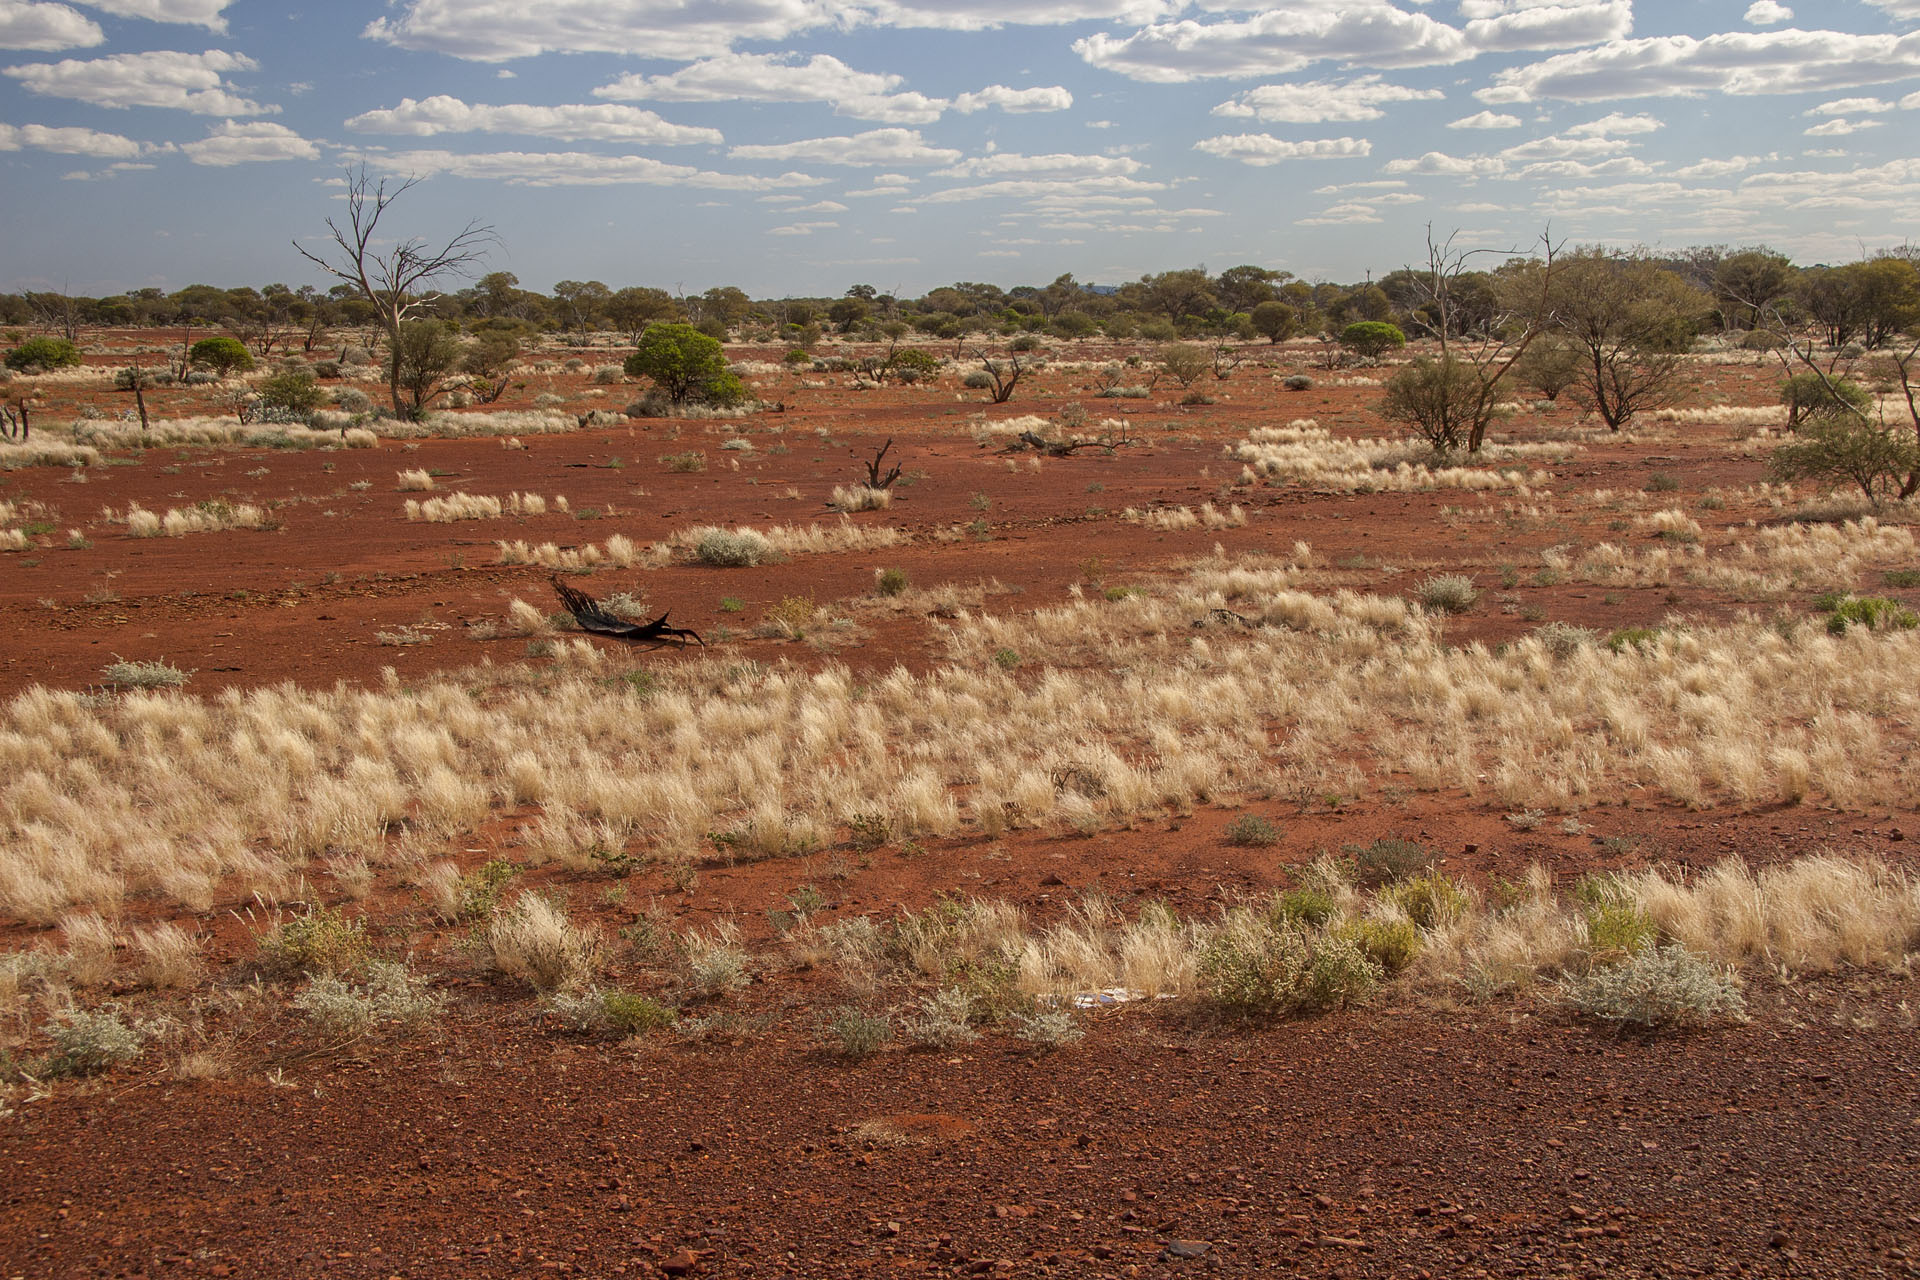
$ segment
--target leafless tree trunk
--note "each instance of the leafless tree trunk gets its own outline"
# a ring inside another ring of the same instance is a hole
[[[383,253],[374,250],[375,231],[387,208],[419,180],[409,177],[389,190],[386,179],[374,179],[363,166],[348,172],[347,214],[344,227],[331,218],[325,222],[338,252],[323,257],[294,242],[296,251],[327,273],[354,286],[373,307],[393,353],[398,350],[400,326],[410,315],[432,302],[432,295],[415,292],[442,275],[469,275],[473,267],[485,259],[487,248],[499,240],[493,228],[474,221],[436,250],[417,237],[409,237]],[[390,397],[395,413],[402,413],[399,361],[390,353],[388,363]]]

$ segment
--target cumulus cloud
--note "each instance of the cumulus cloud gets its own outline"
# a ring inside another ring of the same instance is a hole
[[[1487,156],[1455,157],[1442,152],[1430,151],[1418,157],[1400,158],[1389,161],[1384,168],[1384,172],[1440,176],[1472,177],[1497,176],[1505,171],[1505,164],[1496,158]]]
[[[1253,166],[1268,166],[1292,159],[1336,159],[1368,156],[1373,146],[1369,140],[1349,137],[1303,141],[1281,140],[1266,134],[1219,135],[1196,142],[1192,149]]]
[[[1710,158],[1670,171],[1670,176],[1681,178],[1710,178],[1721,177],[1741,172],[1758,164],[1766,162],[1766,158],[1747,156],[1734,156],[1723,158]]]
[[[1087,174],[1131,175],[1144,167],[1140,162],[1123,156],[1063,154],[1027,155],[1003,152],[970,159],[936,172],[931,176],[943,178],[978,177],[996,177],[1014,174],[1047,173],[1064,175]]]
[[[82,0],[91,8],[117,16],[144,19],[157,22],[203,26],[214,32],[225,33],[228,26],[222,13],[234,0]]]
[[[415,150],[399,152],[372,152],[364,157],[369,165],[383,171],[424,177],[442,174],[522,186],[597,186],[637,184],[725,190],[760,191],[821,185],[826,180],[795,172],[769,177],[706,171],[635,155],[607,155],[577,152],[524,152],[458,153],[442,150]]]
[[[890,128],[869,131],[851,136],[827,137],[777,144],[757,144],[734,146],[729,153],[733,158],[787,161],[797,160],[861,167],[865,166],[907,164],[950,164],[962,158],[958,150],[929,146],[917,130]]]
[[[1495,16],[1480,17],[1468,22],[1464,31],[1468,41],[1477,51],[1508,52],[1575,47],[1623,38],[1632,30],[1632,0],[1602,0],[1596,3],[1521,4]]]
[[[1565,131],[1568,135],[1576,137],[1608,137],[1644,134],[1656,131],[1665,126],[1664,122],[1653,116],[1646,114],[1631,115],[1615,112],[1595,120],[1572,126]]]
[[[1101,33],[1075,41],[1073,49],[1089,64],[1143,81],[1175,84],[1206,77],[1247,77],[1294,72],[1322,60],[1337,60],[1355,65],[1387,68],[1447,64],[1470,58],[1474,52],[1461,31],[1420,13],[1409,13],[1381,0],[1361,0],[1335,5],[1323,0],[1310,0],[1284,9],[1270,9],[1241,20],[1207,24],[1191,20],[1147,26],[1124,38]]]
[[[803,236],[810,235],[816,230],[839,227],[838,221],[812,221],[785,225],[769,229],[767,234],[777,236]]]
[[[67,5],[56,3],[36,3],[31,0],[0,0],[0,49],[45,52],[96,46],[105,40],[104,32],[97,24]]]
[[[692,6],[681,0],[544,0],[536,5],[525,0],[406,0],[396,17],[375,19],[362,32],[364,37],[416,51],[434,52],[475,61],[498,62],[550,52],[607,53],[680,61],[726,53],[736,41],[777,41],[832,20],[837,5],[828,0],[727,0]]]
[[[472,132],[509,133],[571,141],[588,140],[660,145],[719,144],[725,140],[719,130],[671,124],[652,112],[633,107],[609,105],[473,105],[445,94],[418,101],[404,97],[396,108],[369,111],[346,120],[347,127],[360,132],[417,136]]]
[[[95,59],[66,59],[58,62],[17,65],[3,71],[34,93],[82,101],[95,106],[116,108],[151,107],[177,109],[205,115],[242,116],[276,113],[279,109],[239,96],[222,76],[225,72],[257,70],[258,64],[246,56],[214,50],[199,54],[163,51],[112,55]]]
[[[1224,117],[1251,117],[1267,123],[1329,123],[1359,122],[1382,118],[1385,114],[1380,104],[1445,98],[1440,90],[1423,90],[1387,83],[1374,74],[1343,83],[1323,81],[1261,85],[1213,108],[1212,114]]]
[[[1616,41],[1496,73],[1496,84],[1475,93],[1484,102],[1521,102],[1548,98],[1583,101],[1649,96],[1754,95],[1834,90],[1896,81],[1920,74],[1920,35],[1860,35],[1829,31],[1786,30],[1774,32],[1735,32],[1700,38],[1682,35]]]
[[[1484,110],[1473,115],[1450,122],[1446,127],[1456,129],[1504,129],[1520,127],[1523,122],[1518,117],[1489,110]]]
[[[1773,0],[1756,0],[1745,11],[1744,20],[1754,26],[1768,26],[1791,20],[1795,14],[1792,9]]]
[[[1820,115],[1835,116],[1854,114],[1876,114],[1894,110],[1894,104],[1875,98],[1852,97],[1825,102],[1807,110],[1804,114],[1810,116]]]
[[[26,148],[71,155],[82,155],[106,159],[129,159],[154,149],[123,136],[78,127],[16,126],[0,122],[0,152],[20,150]]]
[[[1010,113],[1054,112],[1069,109],[1073,102],[1072,94],[1062,86],[1051,86],[1014,89],[1004,85],[995,84],[978,91],[963,92],[952,101],[954,111],[968,114],[995,107]]]
[[[1810,137],[1823,137],[1844,136],[1881,126],[1885,122],[1873,120],[1850,121],[1842,117],[1805,129],[1804,134]]]
[[[1095,197],[1113,197],[1128,192],[1165,191],[1166,184],[1125,177],[1099,176],[1090,177],[1047,179],[1008,179],[947,189],[916,198],[928,204],[957,203],[988,199],[1017,199],[1071,201],[1075,207],[1100,203]],[[1061,225],[1058,229],[1072,229]]]
[[[694,102],[752,101],[767,102],[824,102],[832,105],[836,114],[897,124],[927,123],[939,118],[948,105],[946,101],[899,90],[904,81],[900,75],[862,72],[829,55],[814,55],[802,61],[797,54],[730,53],[697,61],[670,73],[653,76],[631,74],[594,91],[594,96],[613,99]]]
[[[184,144],[179,148],[194,164],[223,167],[240,164],[298,159],[312,160],[319,158],[319,150],[313,143],[281,125],[268,122],[237,123],[229,120],[213,128],[206,139]]]

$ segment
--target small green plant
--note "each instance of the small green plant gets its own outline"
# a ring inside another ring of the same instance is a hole
[[[1469,903],[1469,896],[1462,887],[1440,872],[1431,869],[1423,874],[1402,879],[1382,889],[1379,895],[1381,899],[1398,906],[1415,925],[1424,930],[1437,929],[1459,918]]]
[[[1606,647],[1615,654],[1625,653],[1630,649],[1636,652],[1645,652],[1657,644],[1662,630],[1656,627],[1631,627],[1617,629],[1610,634],[1606,642]]]
[[[1853,597],[1849,596],[1827,604],[1824,611],[1828,612],[1827,629],[1833,635],[1843,635],[1850,626],[1860,626],[1870,630],[1893,629],[1908,630],[1920,625],[1920,615],[1901,603],[1884,597]]]
[[[1086,1031],[1080,1020],[1069,1010],[1061,1008],[1047,1008],[1012,1016],[1013,1034],[1019,1039],[1044,1052],[1058,1051],[1085,1038]]]
[[[41,1068],[44,1074],[82,1076],[104,1071],[138,1056],[142,1048],[140,1033],[124,1023],[116,1010],[109,1008],[90,1011],[76,1008],[58,1010],[47,1030],[56,1052]]]
[[[491,917],[507,884],[519,873],[519,867],[505,859],[491,859],[458,880],[454,890],[455,913],[458,920],[469,923],[484,921]]]
[[[1369,916],[1344,924],[1337,932],[1338,936],[1354,944],[1387,974],[1398,974],[1410,965],[1419,952],[1421,941],[1418,927],[1409,919],[1388,920]]]
[[[979,512],[986,512],[992,509],[992,499],[984,492],[975,492],[969,500],[969,504],[972,509]]]
[[[740,598],[730,596],[721,598],[717,607],[721,613],[738,613],[744,610],[744,603]]]
[[[995,651],[992,657],[993,662],[1003,669],[1010,670],[1019,666],[1022,660],[1021,655],[1016,651],[1010,648],[1002,648]]]
[[[16,372],[35,373],[80,366],[83,357],[77,346],[64,338],[46,337],[29,338],[8,352],[5,358],[6,367]]]
[[[673,1025],[677,1019],[677,1011],[649,997],[624,991],[590,986],[579,992],[554,991],[543,999],[542,1006],[569,1030],[582,1034],[609,1033],[623,1037],[641,1035],[648,1031]]]
[[[337,908],[310,906],[303,914],[282,920],[259,939],[259,953],[264,969],[277,976],[297,973],[338,975],[357,972],[367,962],[370,946],[363,919],[346,919]]]
[[[952,1049],[972,1043],[979,1038],[971,1023],[974,1011],[974,999],[970,993],[958,987],[947,987],[918,999],[918,1012],[907,1015],[903,1023],[906,1038],[913,1043],[927,1048]]]
[[[1416,589],[1416,596],[1422,607],[1430,612],[1463,613],[1472,608],[1479,594],[1470,577],[1457,574],[1440,574],[1430,576],[1420,582]]]
[[[1622,963],[1600,967],[1587,974],[1566,978],[1560,985],[1561,1000],[1577,1015],[1595,1020],[1649,1029],[1702,1026],[1722,1020],[1744,1020],[1744,1001],[1736,978],[1731,972],[1675,944],[1641,950]]]
[[[1272,822],[1263,816],[1248,814],[1235,819],[1225,828],[1224,839],[1230,845],[1250,847],[1269,847],[1279,842],[1282,831]]]
[[[1671,492],[1676,491],[1681,487],[1678,479],[1669,473],[1657,471],[1650,475],[1645,488],[1645,492],[1656,493]]]
[[[1647,913],[1631,901],[1596,901],[1584,911],[1590,953],[1597,957],[1615,957],[1635,955],[1658,941],[1658,929]]]
[[[772,548],[764,536],[751,529],[731,531],[711,527],[701,534],[695,544],[695,556],[701,563],[718,567],[750,567],[760,564],[771,556]]]
[[[1884,584],[1889,588],[1906,589],[1920,587],[1920,569],[1898,569],[1885,571],[1883,575]]]
[[[1273,904],[1273,912],[1285,921],[1318,928],[1326,924],[1339,912],[1338,900],[1327,888],[1315,885],[1288,890],[1278,895]]]
[[[895,597],[900,595],[907,589],[909,582],[908,576],[904,570],[892,567],[875,570],[875,590],[877,594],[886,597]]]
[[[835,1009],[823,1024],[835,1051],[841,1057],[851,1060],[862,1060],[882,1050],[892,1040],[892,1025],[885,1015],[870,1014],[851,1004]]]
[[[352,985],[334,973],[317,974],[292,1002],[322,1034],[334,1039],[357,1039],[384,1025],[411,1027],[427,1023],[441,1011],[444,999],[429,990],[426,976],[413,974],[404,964],[374,963],[364,987]]]
[[[848,820],[850,839],[855,848],[865,851],[876,849],[887,843],[893,835],[893,825],[887,813],[876,811],[867,811],[854,814]]]
[[[707,455],[702,451],[687,451],[674,454],[662,455],[659,460],[671,473],[691,473],[702,472],[706,469]]]

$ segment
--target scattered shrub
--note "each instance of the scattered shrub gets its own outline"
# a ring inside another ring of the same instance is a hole
[[[580,1033],[609,1033],[623,1037],[639,1035],[648,1031],[673,1025],[677,1020],[677,1011],[649,997],[616,989],[606,990],[590,985],[583,992],[552,992],[542,1002],[544,1008],[558,1017],[567,1029]]]
[[[1183,388],[1189,387],[1200,377],[1212,371],[1214,359],[1205,348],[1197,344],[1179,343],[1168,347],[1162,352],[1159,363],[1162,371]]]
[[[1623,963],[1597,968],[1588,974],[1566,978],[1560,985],[1561,999],[1575,1014],[1600,1021],[1633,1025],[1648,1029],[1707,1025],[1720,1019],[1743,1020],[1744,1002],[1735,975],[1676,944],[1639,951]]]
[[[1281,837],[1280,829],[1266,817],[1249,814],[1236,818],[1225,829],[1224,838],[1228,844],[1237,846],[1266,847],[1277,843]]]
[[[832,1038],[834,1048],[838,1055],[853,1060],[863,1059],[881,1050],[893,1038],[890,1020],[884,1015],[868,1014],[856,1006],[846,1005],[834,1010],[825,1021],[825,1030]]]
[[[75,344],[63,338],[36,337],[27,340],[9,351],[5,358],[6,367],[16,372],[37,373],[78,366],[82,363],[81,353]]]
[[[1856,625],[1872,630],[1885,629],[1913,629],[1920,624],[1920,617],[1911,609],[1897,601],[1883,597],[1853,597],[1849,596],[1830,603],[1826,610],[1829,614],[1827,630],[1834,635],[1843,635],[1849,626]]]
[[[1344,327],[1339,336],[1340,344],[1365,360],[1376,361],[1388,351],[1404,347],[1406,340],[1404,333],[1395,325],[1384,321],[1359,321]]]
[[[1383,888],[1379,895],[1381,899],[1396,906],[1419,928],[1427,930],[1437,929],[1459,918],[1469,903],[1468,895],[1459,885],[1439,871],[1429,870],[1422,874],[1401,879]]]
[[[273,975],[308,974],[345,974],[357,972],[367,962],[370,946],[363,919],[346,919],[338,909],[312,905],[303,914],[279,921],[259,941],[259,954],[264,968]]]
[[[660,456],[659,460],[671,473],[693,473],[702,472],[706,469],[707,457],[704,451],[695,450]]]
[[[1599,901],[1588,905],[1584,913],[1589,951],[1597,957],[1612,958],[1636,954],[1657,942],[1658,929],[1647,913],[1636,904],[1626,901]]]
[[[1380,838],[1365,846],[1349,846],[1346,851],[1353,861],[1356,882],[1366,887],[1377,887],[1390,884],[1423,873],[1433,866],[1435,855],[1417,843],[1397,838]]]
[[[593,932],[572,925],[563,906],[537,894],[523,892],[509,907],[494,911],[479,935],[495,969],[543,991],[585,985],[598,961],[598,940]]]
[[[55,1057],[42,1068],[49,1074],[82,1076],[104,1071],[138,1056],[142,1047],[139,1033],[124,1023],[114,1009],[89,1010],[68,1008],[56,1012],[47,1030],[55,1046]]]
[[[164,661],[131,661],[116,657],[115,661],[102,668],[102,682],[112,688],[172,688],[184,685],[193,674],[170,665]]]
[[[255,367],[254,358],[243,343],[233,337],[210,337],[194,343],[189,350],[188,360],[195,367],[210,369],[224,378],[238,372],[249,371]]]
[[[1314,384],[1312,378],[1303,374],[1293,374],[1282,379],[1281,386],[1286,390],[1292,392],[1303,392],[1312,389]]]
[[[429,990],[426,976],[413,974],[404,964],[374,963],[364,987],[351,985],[335,974],[320,974],[292,1002],[322,1033],[332,1038],[357,1039],[382,1026],[416,1027],[437,1016],[445,1000]]]
[[[1471,578],[1461,574],[1436,574],[1423,579],[1416,588],[1416,597],[1423,608],[1430,612],[1463,613],[1471,609],[1478,598],[1478,592]]]
[[[323,406],[325,393],[311,373],[303,369],[281,369],[258,384],[254,410],[255,415],[278,419],[305,420]]]
[[[1274,901],[1273,910],[1282,920],[1315,927],[1323,926],[1337,915],[1339,907],[1336,897],[1328,889],[1318,886],[1304,886],[1279,894]]]
[[[1339,936],[1355,945],[1387,974],[1396,974],[1408,967],[1418,954],[1421,944],[1419,929],[1411,919],[1386,919],[1370,916],[1344,924],[1337,932]]]
[[[884,597],[897,597],[906,590],[909,584],[908,574],[903,570],[896,567],[875,570],[875,592]]]
[[[1787,411],[1787,430],[1796,432],[1803,426],[1849,421],[1862,422],[1873,405],[1872,393],[1858,384],[1842,378],[1826,379],[1811,371],[1788,377],[1780,388],[1779,399]]]
[[[971,1025],[974,1005],[973,995],[961,988],[947,987],[918,999],[918,1013],[908,1015],[904,1021],[904,1028],[907,1038],[916,1045],[939,1049],[951,1049],[972,1043],[978,1039],[978,1034]]]
[[[711,528],[699,534],[694,544],[695,556],[701,563],[718,567],[751,567],[761,563],[770,557],[772,549],[765,537],[750,528],[733,531]]]
[[[1082,1040],[1086,1033],[1081,1021],[1068,1009],[1038,1009],[1030,1013],[1016,1014],[1012,1017],[1013,1035],[1041,1050],[1052,1052]]]

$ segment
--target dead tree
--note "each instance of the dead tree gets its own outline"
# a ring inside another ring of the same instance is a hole
[[[1019,353],[1013,353],[1003,361],[982,355],[982,366],[991,381],[990,391],[992,404],[1006,403],[1011,397],[1019,381],[1038,366],[1036,361],[1023,361]]]
[[[398,351],[401,325],[414,313],[431,302],[433,294],[417,292],[442,275],[464,275],[485,258],[488,247],[499,240],[493,228],[474,221],[436,250],[417,237],[409,237],[383,253],[375,250],[377,225],[388,207],[419,180],[410,177],[390,190],[385,179],[374,180],[364,166],[349,172],[345,226],[328,217],[325,223],[339,254],[329,257],[311,252],[294,241],[295,250],[323,271],[355,287],[363,298],[372,305],[389,342],[389,386],[394,412],[402,412]]]
[[[24,398],[12,405],[0,406],[0,439],[17,442],[27,442],[30,438],[30,413],[28,403]]]
[[[890,436],[872,459],[864,464],[867,474],[866,487],[877,490],[887,490],[900,476],[903,470],[897,461],[883,475],[880,469],[885,457],[894,442]]]
[[[624,620],[609,612],[593,597],[554,578],[550,580],[561,601],[583,631],[629,641],[654,645],[697,643],[704,647],[704,642],[695,631],[667,626],[668,613],[664,613],[650,622],[637,623]]]

